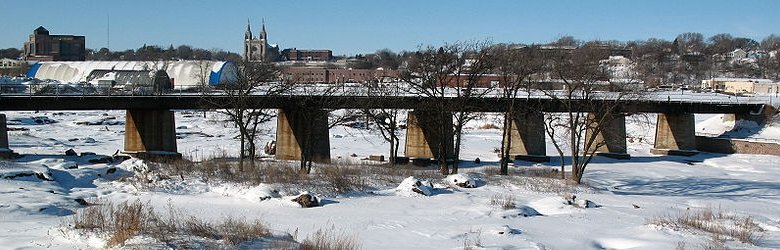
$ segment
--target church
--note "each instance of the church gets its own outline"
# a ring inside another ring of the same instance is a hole
[[[278,47],[274,45],[270,45],[268,42],[268,38],[264,21],[263,20],[261,32],[258,37],[254,37],[251,28],[249,21],[247,23],[247,29],[245,33],[244,48],[244,61],[251,62],[269,62],[276,61],[278,56]]]

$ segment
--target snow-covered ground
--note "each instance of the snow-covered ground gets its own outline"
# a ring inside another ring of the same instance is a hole
[[[119,178],[133,174],[133,168],[143,168],[146,163],[133,159],[118,163],[89,163],[90,159],[113,154],[123,146],[124,111],[82,111],[78,112],[7,112],[11,149],[26,156],[13,162],[0,162],[0,249],[77,249],[101,247],[104,242],[93,238],[85,238],[64,227],[65,221],[82,206],[73,200],[80,198],[96,198],[118,202],[137,199],[163,210],[170,205],[190,215],[210,220],[219,220],[229,216],[262,220],[273,230],[298,234],[300,240],[321,229],[339,232],[356,237],[363,249],[461,249],[465,247],[491,249],[673,249],[683,244],[689,249],[698,249],[710,243],[711,237],[706,233],[662,227],[649,222],[655,218],[708,208],[751,217],[762,229],[760,239],[753,245],[730,240],[726,243],[729,248],[775,249],[780,244],[780,157],[760,155],[727,155],[703,153],[693,157],[657,156],[648,154],[653,142],[655,116],[628,118],[630,161],[597,158],[587,169],[582,187],[568,186],[559,181],[515,176],[501,177],[484,174],[484,169],[496,167],[498,158],[493,151],[500,145],[500,129],[477,129],[485,123],[501,124],[492,117],[473,122],[466,131],[462,154],[465,176],[476,180],[477,188],[462,188],[448,183],[459,176],[432,180],[431,196],[418,195],[405,189],[395,189],[401,182],[370,192],[351,193],[347,195],[320,194],[324,206],[304,209],[284,199],[259,199],[275,187],[272,183],[255,186],[209,182],[195,178],[175,178],[159,182],[159,188],[145,188]],[[237,154],[236,128],[222,122],[219,114],[196,111],[176,111],[179,151],[188,159],[199,160]],[[338,126],[331,130],[332,157],[357,161],[371,154],[386,154],[388,147],[377,132]],[[697,132],[721,133],[731,129],[719,115],[697,115]],[[778,126],[769,126],[749,133],[756,138],[779,138]],[[517,161],[512,169],[555,168],[559,163],[554,156],[552,163],[539,164]],[[259,142],[273,141],[275,121],[265,126]],[[591,201],[588,208],[567,204],[565,198],[575,194],[579,205],[585,200]],[[496,199],[514,200],[515,208],[505,209],[494,204]],[[78,153],[93,152],[98,155],[65,156],[64,152],[72,148]],[[133,247],[149,248],[141,241]],[[548,144],[549,155],[556,151]],[[471,161],[481,158],[480,165]]]

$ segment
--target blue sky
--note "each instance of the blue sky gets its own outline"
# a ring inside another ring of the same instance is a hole
[[[259,29],[261,20],[265,19],[271,43],[279,44],[281,48],[318,49],[332,49],[335,54],[352,54],[372,52],[384,48],[395,50],[413,50],[419,45],[440,45],[447,42],[470,40],[489,40],[495,42],[539,43],[552,41],[563,35],[571,35],[580,40],[642,40],[653,37],[671,40],[678,34],[685,32],[701,32],[706,38],[719,32],[759,40],[773,33],[780,34],[780,1],[770,0],[737,1],[733,0],[686,1],[678,0],[635,1],[625,0],[585,1],[581,0],[557,1],[484,0],[480,1],[446,0],[415,1],[411,0],[379,1],[357,0],[266,1],[144,0],[122,1],[71,0],[1,0],[0,5],[0,48],[16,47],[21,48],[28,35],[38,26],[44,26],[54,34],[77,34],[87,36],[87,47],[96,49],[107,46],[107,17],[110,16],[110,49],[117,50],[140,47],[144,44],[164,46],[186,44],[201,48],[241,52],[243,35],[249,17],[256,33]]]

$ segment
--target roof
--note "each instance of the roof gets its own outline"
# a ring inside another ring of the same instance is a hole
[[[713,81],[728,82],[746,82],[765,83],[772,83],[775,81],[768,79],[746,78],[730,78],[725,77],[721,78],[714,78],[710,79]]]
[[[232,62],[222,61],[174,61],[170,62],[158,61],[82,61],[82,62],[70,61],[66,62],[58,61],[52,62],[40,62],[32,65],[27,74],[28,77],[56,80],[64,82],[88,82],[109,72],[136,71],[164,70],[174,81],[175,88],[191,88],[206,84],[215,85],[235,78],[236,66]]]

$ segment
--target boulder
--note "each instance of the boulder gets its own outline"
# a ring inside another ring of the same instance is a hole
[[[125,161],[131,159],[131,157],[126,155],[116,155],[111,158],[113,158],[113,162],[118,163],[124,162]]]
[[[64,169],[78,169],[78,164],[75,162],[65,162],[60,166]]]
[[[494,230],[495,233],[501,235],[515,235],[522,234],[522,230],[509,227],[508,225],[503,225],[503,226],[496,230]]]
[[[75,151],[74,149],[69,149],[65,151],[65,155],[68,156],[78,156],[78,155]]]
[[[315,207],[319,206],[319,202],[317,198],[307,193],[303,193],[291,201],[293,201],[301,205],[301,207],[306,208]]]
[[[477,185],[476,180],[469,176],[464,174],[454,174],[446,177],[445,180],[449,184],[464,188],[473,188],[477,187]]]
[[[396,192],[403,195],[408,196],[432,196],[434,188],[432,184],[428,181],[422,181],[413,176],[410,176],[402,181],[402,183],[396,188]]]
[[[108,156],[96,156],[89,159],[88,162],[95,164],[104,163],[111,163],[113,159],[112,157]]]
[[[564,196],[567,205],[570,205],[579,208],[595,208],[600,207],[599,205],[594,202],[590,201],[591,200],[581,199],[577,200],[577,199],[576,195],[571,194],[573,195],[568,195]]]
[[[82,198],[77,198],[75,199],[74,200],[74,201],[83,206],[88,206],[91,204],[84,199]]]
[[[581,208],[595,208],[600,207],[600,206],[593,202],[589,200],[584,199],[580,199],[575,202],[575,206]]]
[[[115,167],[110,167],[112,168],[108,168],[106,172],[106,175],[114,174],[117,170],[117,168]]]

